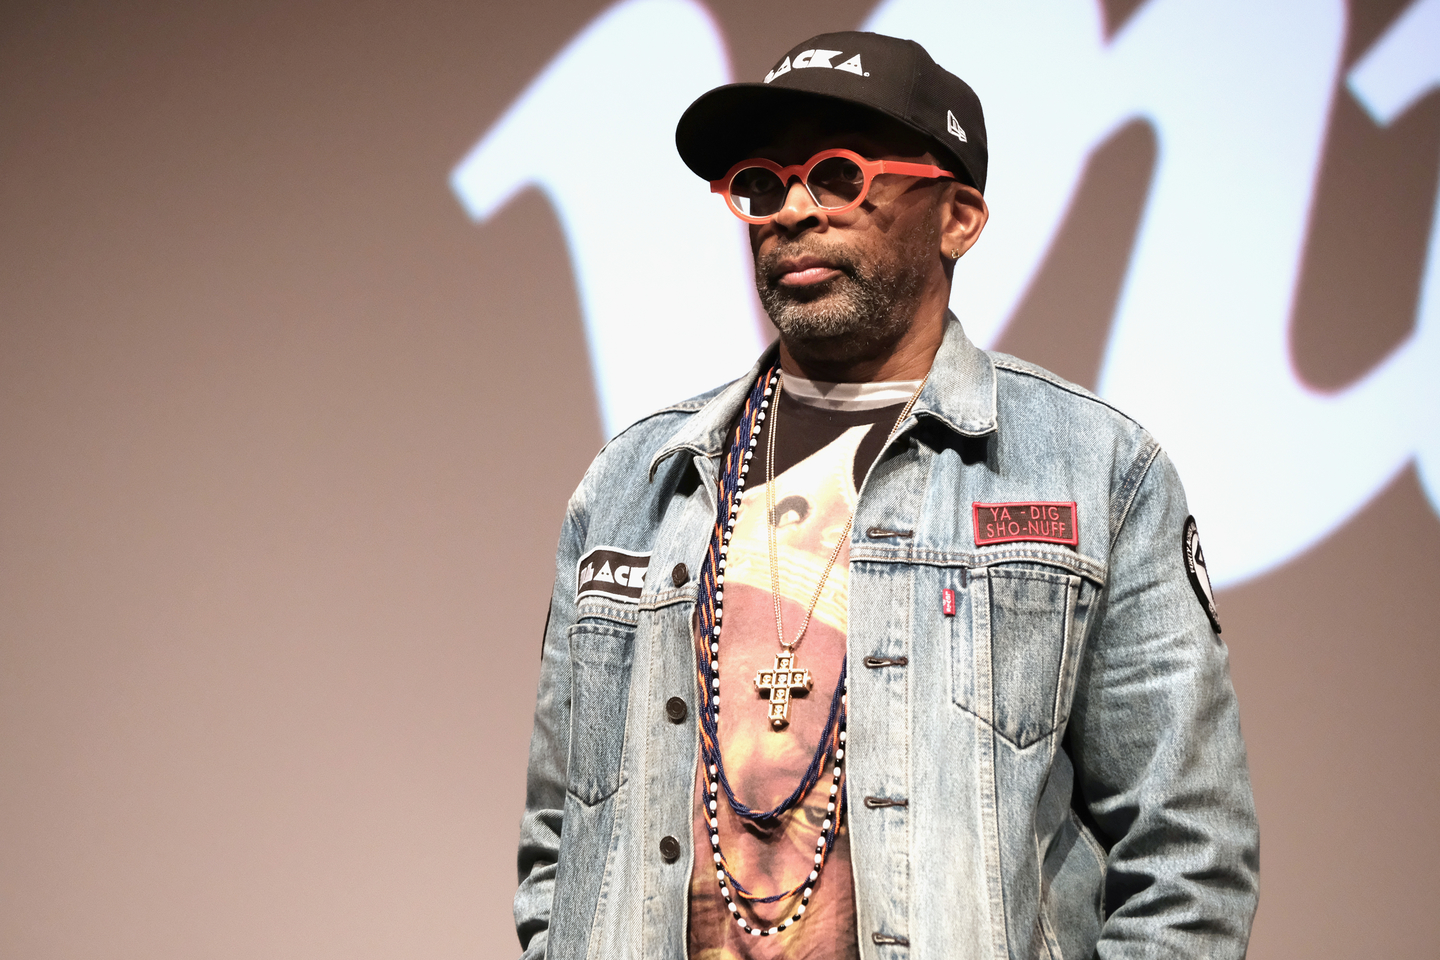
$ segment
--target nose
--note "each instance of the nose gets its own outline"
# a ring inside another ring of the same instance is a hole
[[[824,222],[825,212],[814,200],[807,189],[798,177],[793,177],[789,183],[785,202],[774,218],[775,224],[789,233]]]

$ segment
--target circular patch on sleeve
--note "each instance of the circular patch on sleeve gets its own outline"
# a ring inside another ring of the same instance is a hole
[[[1221,632],[1221,627],[1203,551],[1199,540],[1197,524],[1193,516],[1188,516],[1184,525],[1182,537],[1182,552],[1187,575],[1197,598],[1217,635]]]

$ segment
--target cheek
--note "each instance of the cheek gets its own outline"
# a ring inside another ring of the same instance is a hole
[[[939,242],[938,212],[932,204],[915,204],[888,211],[892,216],[878,228],[883,234],[883,241],[888,248],[888,254],[892,257],[915,258],[925,253]]]
[[[882,233],[893,242],[901,241],[905,238],[918,234],[923,234],[935,212],[932,204],[915,202],[920,198],[911,193],[902,195],[874,212],[871,220],[876,230]]]
[[[893,256],[895,246],[908,236],[908,223],[911,218],[908,212],[894,203],[886,203],[873,206],[869,202],[837,219],[844,230],[848,244],[855,254],[873,262],[887,260]]]
[[[747,233],[752,259],[757,264],[763,256],[773,256],[778,248],[788,246],[792,243],[771,223],[760,225],[748,225]]]
[[[864,262],[877,266],[889,265],[901,255],[911,231],[903,218],[897,217],[893,211],[884,210],[859,219],[850,229],[850,247],[856,257]]]
[[[872,218],[856,230],[852,251],[856,257],[873,275],[895,277],[912,273],[928,260],[930,249],[937,242],[929,236],[929,222],[922,216],[892,216]]]

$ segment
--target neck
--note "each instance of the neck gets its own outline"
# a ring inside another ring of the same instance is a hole
[[[859,355],[855,354],[853,342],[792,342],[781,336],[780,363],[782,371],[811,380],[832,383],[856,383],[922,379],[927,375],[944,337],[948,293],[945,298],[925,298],[909,325],[898,338]]]

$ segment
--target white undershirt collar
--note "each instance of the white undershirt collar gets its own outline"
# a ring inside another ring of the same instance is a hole
[[[921,380],[913,380],[855,383],[831,383],[808,380],[786,373],[783,377],[783,392],[808,405],[835,410],[859,410],[874,409],[906,403],[921,385]]]

